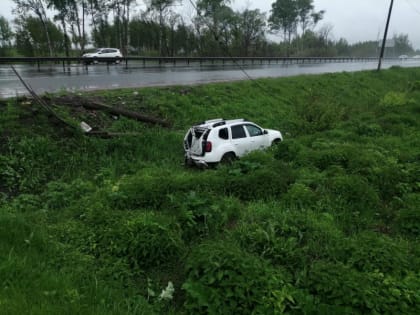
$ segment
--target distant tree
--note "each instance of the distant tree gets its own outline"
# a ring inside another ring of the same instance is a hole
[[[295,0],[278,0],[272,4],[271,14],[268,21],[269,23],[270,30],[275,33],[282,33],[283,37],[286,41],[289,47],[291,42],[292,36],[296,31],[297,27],[298,19],[298,13],[299,15],[297,4]],[[287,55],[289,55],[289,51],[287,51]]]
[[[166,30],[165,25],[166,19],[170,11],[170,7],[174,5],[178,0],[148,0],[148,9],[149,11],[157,13],[159,26],[160,26],[159,33],[159,50],[161,55],[163,56],[168,54],[168,47]]]
[[[336,42],[335,46],[337,51],[338,56],[345,57],[351,56],[351,49],[349,44],[347,40],[343,38],[341,38]]]
[[[42,0],[13,0],[16,5],[14,12],[21,16],[28,14],[26,13],[31,13],[35,14],[38,18],[42,25],[42,31],[44,32],[45,36],[48,46],[48,51],[50,56],[53,56],[53,49],[50,38],[49,30],[47,26],[48,20],[46,13],[45,6],[45,2]]]
[[[61,53],[63,50],[64,35],[56,25],[49,20],[46,21],[45,26],[47,28],[49,36],[47,40],[46,34],[43,30],[45,25],[38,19],[31,16],[22,16],[15,20],[16,32],[16,48],[19,53],[25,56],[38,56],[47,54],[50,49],[57,53]]]
[[[113,46],[112,44],[114,36],[113,28],[109,22],[110,9],[108,1],[98,0],[87,0],[87,12],[90,16],[90,24],[92,28],[92,42],[98,47],[108,47]]]
[[[252,45],[256,46],[258,42],[263,40],[265,35],[266,21],[266,17],[264,13],[261,13],[259,9],[251,10],[247,9],[242,12],[238,14],[240,23],[240,32],[242,39],[242,49],[243,55],[248,56],[250,52]]]
[[[410,54],[414,52],[414,49],[412,45],[409,40],[408,34],[396,34],[392,37],[395,43],[394,51],[396,56],[398,56],[404,54]]]
[[[234,13],[230,6],[231,0],[199,0],[197,3],[198,17],[196,20],[196,27],[202,35],[202,49],[206,50],[211,55],[218,55],[221,53],[225,53],[227,46],[232,39],[233,24],[234,26],[237,21]],[[225,47],[221,49],[221,43]]]
[[[64,36],[64,40],[65,52],[67,57],[70,55],[71,43],[70,39],[69,39],[67,27],[67,22],[70,16],[71,9],[72,9],[70,4],[72,0],[48,0],[47,8],[54,8],[57,12],[57,13],[54,17],[55,21],[60,21],[62,28]]]
[[[350,53],[352,57],[374,57],[378,55],[378,42],[376,41],[367,41],[365,42],[360,42],[350,45],[349,50],[350,48]]]
[[[9,22],[5,17],[1,16],[0,17],[0,56],[6,56],[9,49],[11,48],[12,44],[12,40],[14,35]]]
[[[303,34],[310,28],[316,27],[315,26],[319,23],[317,22],[321,21],[325,12],[324,10],[323,10],[316,12],[313,4],[313,0],[296,0],[296,4],[298,17],[298,21],[300,25]]]

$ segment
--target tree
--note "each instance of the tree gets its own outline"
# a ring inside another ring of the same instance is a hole
[[[30,16],[22,16],[15,20],[16,30],[16,48],[19,53],[25,56],[34,56],[45,55],[50,49],[57,53],[62,52],[63,50],[63,44],[64,38],[63,34],[57,26],[49,20],[46,21],[45,26],[47,28],[49,36],[47,41],[46,32],[43,32],[44,26],[42,22],[37,18]]]
[[[261,13],[259,9],[251,10],[247,9],[240,13],[239,12],[240,24],[240,28],[242,39],[242,50],[244,55],[247,56],[249,55],[251,46],[254,45],[256,46],[257,42],[263,40],[265,35],[266,17],[264,13]]]
[[[404,54],[409,54],[414,52],[414,50],[409,40],[408,35],[409,34],[398,34],[400,35],[395,34],[393,37],[395,43],[394,52],[396,56],[398,56]]]
[[[14,35],[10,26],[9,22],[5,17],[1,16],[0,17],[0,56],[6,56],[8,51],[12,45],[12,39]]]
[[[64,35],[64,41],[65,51],[67,58],[70,54],[70,41],[67,30],[67,25],[66,21],[69,19],[71,8],[70,4],[71,0],[49,0],[48,3],[48,8],[53,8],[59,12],[55,15],[54,19],[60,21]]]
[[[315,27],[318,22],[322,20],[325,11],[323,10],[316,12],[314,9],[313,0],[296,0],[296,4],[298,17],[300,26],[303,34],[311,27]]]
[[[102,47],[111,46],[111,39],[112,35],[110,31],[111,27],[108,20],[109,15],[110,11],[109,3],[107,1],[99,0],[87,0],[87,14],[89,14],[91,18],[92,36],[92,40],[96,45],[98,47]]]
[[[47,25],[48,21],[43,0],[13,0],[17,6],[14,12],[22,16],[30,12],[34,13],[39,19],[42,25],[44,31],[48,46],[50,56],[53,56],[53,50]]]
[[[234,27],[239,23],[239,19],[229,5],[232,2],[229,0],[201,0],[197,2],[197,9],[196,28],[201,38],[201,50],[209,55],[215,55],[226,54],[226,51],[231,43],[232,43],[234,32],[238,27]],[[224,49],[220,49],[222,45]]]
[[[158,22],[160,27],[159,32],[159,50],[161,55],[163,56],[168,54],[168,49],[167,36],[165,26],[165,20],[169,12],[169,8],[174,5],[177,0],[149,0],[148,7],[149,11],[157,13],[158,17]]]
[[[289,47],[291,42],[292,36],[296,31],[298,20],[298,9],[297,4],[295,0],[278,0],[272,4],[271,15],[269,18],[269,26],[271,31],[276,33],[281,32]],[[289,56],[289,49],[286,54]]]

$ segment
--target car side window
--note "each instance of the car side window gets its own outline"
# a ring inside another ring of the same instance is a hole
[[[236,125],[238,126],[233,126],[231,127],[232,135],[232,139],[245,138],[246,136],[246,134],[243,125]]]
[[[250,136],[252,137],[259,136],[263,135],[263,131],[258,127],[253,125],[246,124],[248,125],[245,125],[247,129]]]
[[[226,128],[222,128],[224,129],[220,129],[219,132],[219,138],[227,140],[228,138],[229,140],[228,129]]]

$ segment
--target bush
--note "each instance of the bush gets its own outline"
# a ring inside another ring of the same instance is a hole
[[[386,107],[395,106],[403,106],[413,102],[413,100],[407,99],[407,97],[406,93],[396,92],[388,92],[383,98],[380,102],[380,106]]]
[[[242,248],[269,261],[275,265],[280,265],[288,269],[292,274],[304,267],[312,261],[325,258],[329,258],[334,259],[335,252],[330,251],[333,248],[337,248],[338,241],[343,238],[343,233],[337,228],[332,216],[326,213],[322,213],[318,214],[311,211],[304,211],[300,212],[292,211],[286,211],[274,206],[266,208],[256,206],[249,209],[250,213],[243,220],[238,223],[238,228],[233,234],[240,244]]]
[[[349,254],[349,258],[344,262],[361,272],[368,272],[379,271],[386,274],[394,274],[401,275],[406,273],[411,269],[409,259],[407,242],[393,240],[389,237],[371,232],[364,232],[353,237],[350,241],[343,245],[343,250],[346,250]]]
[[[254,200],[267,200],[279,198],[282,194],[286,192],[290,184],[294,182],[295,178],[295,175],[290,168],[281,162],[275,161],[269,164],[261,164],[244,162],[240,161],[240,163],[235,163],[232,168],[228,169],[226,175],[222,173],[221,175],[224,176],[224,186],[216,188],[216,189],[239,198],[239,199],[247,201]]]
[[[112,229],[101,241],[102,250],[104,254],[110,254],[117,257],[125,258],[132,267],[150,268],[171,263],[178,260],[181,256],[184,249],[184,245],[181,236],[181,231],[177,225],[168,218],[150,213],[140,214],[126,221],[121,222],[121,225]]]
[[[403,197],[403,207],[397,215],[396,224],[397,230],[401,232],[402,234],[413,237],[420,237],[420,213],[419,208],[420,202],[420,198],[419,194],[409,194]]]
[[[171,201],[168,207],[168,212],[177,214],[183,233],[184,240],[195,241],[200,238],[222,231],[228,223],[233,221],[238,216],[241,209],[241,205],[237,199],[225,197],[216,197],[208,193],[199,193],[192,191],[186,194],[179,194],[170,196]]]
[[[304,209],[310,209],[316,206],[316,204],[318,197],[315,192],[306,185],[302,183],[294,183],[287,192],[288,193],[284,194],[281,200],[285,205],[285,206],[289,208]]]
[[[369,184],[365,178],[355,175],[341,175],[330,178],[326,183],[326,186],[331,196],[337,203],[338,208],[344,206],[354,212],[356,211],[364,215],[368,215],[370,217],[378,210],[379,202],[379,198],[377,193],[373,187]]]
[[[237,246],[229,242],[211,242],[200,245],[189,257],[186,265],[187,279],[183,286],[186,293],[186,299],[185,306],[190,313],[195,314],[281,314],[294,304],[293,295],[293,289],[288,283],[287,278],[278,271],[271,268],[261,260],[240,250]]]
[[[307,289],[309,293],[313,295],[314,299],[305,301],[297,301],[303,310],[308,309],[314,309],[314,303],[319,311],[315,314],[333,313],[338,314],[417,314],[420,310],[419,304],[420,298],[419,290],[420,284],[417,274],[410,274],[402,279],[386,276],[382,273],[376,271],[372,272],[358,272],[348,266],[338,263],[320,261],[313,264],[306,275],[301,278],[301,289]]]

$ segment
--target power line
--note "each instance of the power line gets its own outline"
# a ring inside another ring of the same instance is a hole
[[[413,4],[407,0],[405,0],[410,7],[418,14],[420,15],[420,10],[415,7],[414,4]]]

